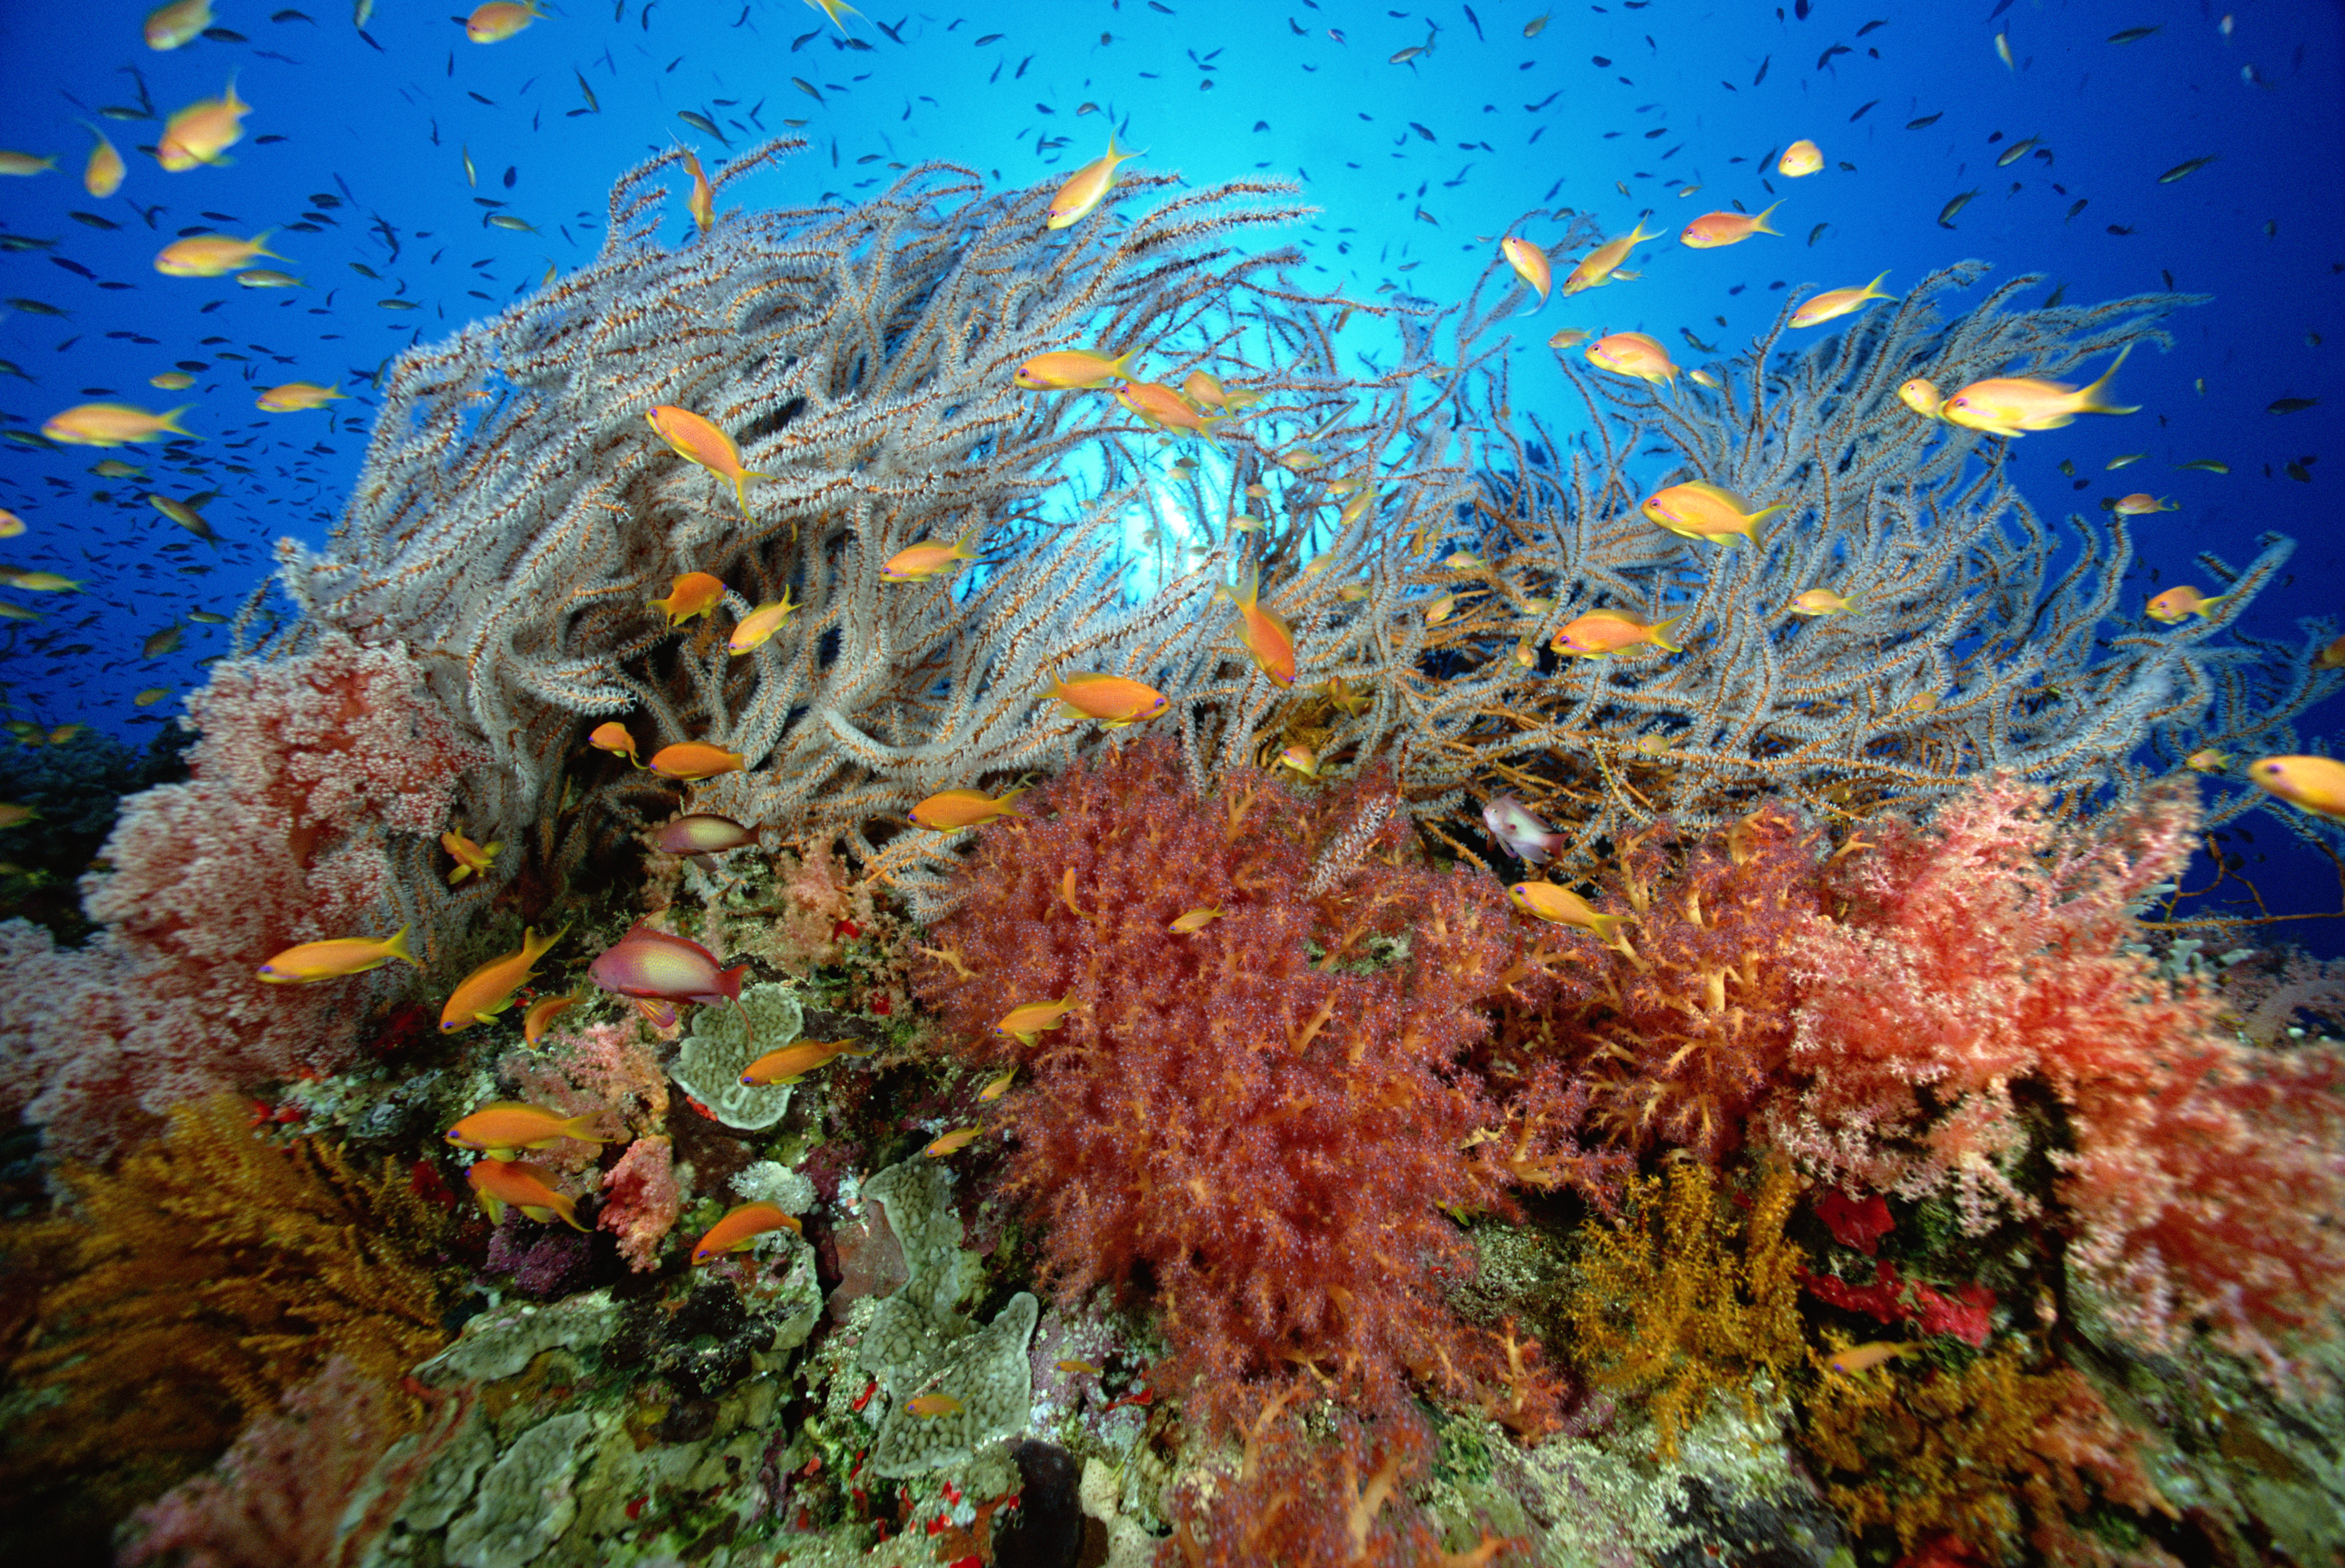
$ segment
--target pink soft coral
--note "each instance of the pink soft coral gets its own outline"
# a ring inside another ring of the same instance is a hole
[[[2117,1326],[2142,1345],[2164,1349],[2195,1320],[2277,1375],[2289,1369],[2276,1336],[2315,1323],[2345,1302],[2345,1233],[2328,1219],[2345,1209],[2345,1061],[2331,1046],[2274,1051],[2245,1043],[2221,1024],[2221,998],[2195,979],[2159,973],[2133,908],[2184,865],[2197,816],[2187,794],[2161,794],[2098,834],[2065,828],[2048,814],[2043,792],[2001,779],[1947,806],[1929,828],[1890,821],[1866,827],[1875,844],[1844,861],[1832,887],[1840,918],[1816,921],[1800,956],[1802,1011],[1792,1063],[1807,1083],[1766,1113],[1777,1138],[1820,1175],[1913,1198],[1947,1192],[1973,1232],[2038,1209],[2014,1175],[2042,1119],[2025,1107],[2030,1094],[2050,1101],[2056,1225],[2069,1237],[2067,1260],[2100,1288]]]
[[[1028,820],[987,830],[952,914],[938,923],[923,988],[969,1056],[990,1071],[1014,1063],[1026,1081],[1005,1101],[1010,1186],[1048,1220],[1048,1269],[1070,1301],[1100,1284],[1152,1283],[1175,1353],[1168,1377],[1201,1413],[1238,1420],[1245,1379],[1299,1364],[1320,1370],[1365,1409],[1399,1409],[1407,1373],[1458,1396],[1491,1398],[1529,1431],[1549,1417],[1545,1392],[1531,1383],[1495,1394],[1508,1375],[1494,1336],[1467,1330],[1444,1306],[1436,1280],[1470,1270],[1472,1250],[1443,1209],[1504,1209],[1509,1162],[1553,1180],[1585,1171],[1565,1146],[1562,1097],[1513,1126],[1457,1060],[1488,1028],[1481,1006],[1513,986],[1538,988],[1548,953],[1488,879],[1422,868],[1388,788],[1376,779],[1316,802],[1255,776],[1200,801],[1169,744],[1147,741],[1087,761],[1030,797]],[[1013,1007],[1064,997],[1075,1005],[1061,1023],[1022,1042],[995,1028]],[[1176,918],[1203,909],[1219,913],[1193,936],[1171,930]]]
[[[682,1199],[673,1164],[670,1140],[664,1136],[637,1138],[602,1179],[606,1199],[596,1224],[617,1234],[619,1252],[638,1273],[656,1270],[659,1248],[681,1213]]]

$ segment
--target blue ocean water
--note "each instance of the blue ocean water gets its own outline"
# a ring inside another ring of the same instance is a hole
[[[362,457],[376,375],[390,357],[492,312],[594,253],[611,179],[680,140],[714,166],[772,135],[803,135],[807,149],[726,195],[780,207],[882,189],[898,167],[944,159],[1010,187],[1054,182],[1117,139],[1198,185],[1262,174],[1294,179],[1320,215],[1290,235],[1318,269],[1303,281],[1449,299],[1470,288],[1505,233],[1543,234],[1568,207],[1618,235],[1641,217],[1666,237],[1705,210],[1773,204],[1776,236],[1704,252],[1663,240],[1639,249],[1640,278],[1528,315],[1515,329],[1516,405],[1568,418],[1547,335],[1562,327],[1696,336],[1732,352],[1767,325],[1786,287],[1856,285],[1883,271],[1893,293],[1951,261],[1976,257],[2087,302],[2168,288],[2213,297],[2173,319],[2174,351],[2135,355],[2117,389],[2140,414],[2087,420],[2017,442],[2016,472],[2044,514],[2143,489],[2176,502],[2138,527],[2140,597],[2191,578],[2201,550],[2240,562],[2268,530],[2299,541],[2289,575],[2254,604],[2242,631],[2287,640],[2299,617],[2336,614],[2340,284],[2345,273],[2345,25],[2326,3],[2061,5],[2035,0],[1802,0],[1795,6],[1484,0],[1475,6],[1142,0],[848,13],[841,26],[796,0],[569,0],[507,40],[472,44],[459,15],[400,1],[289,6],[218,0],[208,32],[168,53],[145,46],[137,5],[0,6],[0,44],[16,89],[0,103],[0,148],[56,158],[55,170],[0,179],[0,420],[17,442],[66,406],[96,399],[187,409],[188,443],[111,450],[11,443],[0,466],[0,502],[25,523],[0,561],[83,582],[79,593],[0,592],[42,619],[0,623],[7,719],[89,724],[142,744],[227,643],[219,624],[266,576],[280,537],[322,546]],[[2338,908],[2336,869],[2259,817],[2232,846],[2276,912]],[[229,84],[253,109],[228,165],[166,174],[150,155],[165,116]],[[159,276],[153,258],[178,236],[261,233],[290,288]],[[94,198],[80,179],[96,126],[129,163],[120,193]],[[321,411],[257,411],[259,391],[297,379],[346,394]],[[1820,144],[1825,167],[1804,180],[1774,175],[1774,155],[1802,137]],[[148,495],[195,501],[219,542],[203,543],[157,511]],[[2305,921],[2280,933],[2324,951],[2345,946],[2338,922]],[[148,385],[177,368],[195,378],[184,393]],[[2334,727],[2334,704],[2306,716],[2309,738]],[[107,458],[138,464],[137,476],[93,474]]]

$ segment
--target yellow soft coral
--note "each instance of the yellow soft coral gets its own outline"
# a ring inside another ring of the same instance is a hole
[[[1627,1219],[1588,1227],[1578,1289],[1566,1307],[1583,1358],[1599,1382],[1648,1397],[1661,1455],[1674,1455],[1679,1436],[1695,1422],[1715,1391],[1734,1389],[1758,1414],[1752,1375],[1764,1370],[1781,1392],[1804,1361],[1797,1300],[1805,1255],[1784,1239],[1783,1229],[1796,1196],[1797,1179],[1789,1168],[1777,1163],[1763,1169],[1745,1219],[1720,1202],[1716,1179],[1705,1167],[1688,1163],[1633,1184]]]

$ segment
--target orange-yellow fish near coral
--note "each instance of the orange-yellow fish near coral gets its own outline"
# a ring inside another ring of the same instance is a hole
[[[238,98],[232,76],[219,98],[200,100],[175,113],[167,123],[157,147],[157,158],[168,172],[185,172],[201,165],[221,163],[224,151],[242,139],[242,119],[252,107]]]
[[[1953,424],[1987,433],[2016,438],[2026,432],[2049,430],[2068,425],[2079,413],[2124,414],[2137,411],[2138,406],[2117,406],[2104,400],[2104,392],[2131,350],[2129,343],[2101,377],[2080,389],[2041,378],[1996,378],[1971,383],[1946,399],[1938,410],[1939,416]]]
[[[1122,677],[1099,673],[1080,673],[1067,678],[1053,677],[1047,693],[1061,702],[1062,714],[1068,718],[1099,720],[1113,730],[1150,720],[1164,710],[1168,701],[1162,693],[1143,683]]]
[[[127,166],[120,153],[105,135],[92,126],[96,141],[86,162],[83,177],[86,191],[94,198],[103,199],[117,193],[127,176]]]
[[[1600,914],[1579,895],[1565,887],[1544,882],[1526,882],[1511,885],[1508,895],[1516,906],[1542,921],[1588,930],[1607,943],[1615,941],[1619,926],[1627,919],[1626,916]]]
[[[761,1087],[794,1082],[806,1074],[825,1066],[840,1055],[871,1056],[873,1049],[851,1038],[831,1041],[799,1041],[766,1053],[749,1064],[740,1076],[739,1082],[745,1087]]]
[[[584,1230],[574,1216],[574,1199],[553,1189],[554,1172],[533,1163],[482,1158],[467,1168],[467,1180],[492,1224],[501,1224],[504,1209],[509,1204],[534,1221],[546,1224],[558,1218],[576,1229]]]
[[[1202,369],[1193,369],[1185,377],[1180,390],[1183,398],[1195,409],[1216,408],[1233,412],[1261,401],[1261,394],[1239,388],[1226,386],[1217,378]]]
[[[1680,235],[1681,242],[1691,248],[1713,248],[1734,245],[1756,234],[1779,235],[1765,221],[1781,201],[1755,215],[1721,211],[1706,214],[1691,221]]]
[[[443,1007],[439,1026],[442,1034],[461,1031],[478,1022],[487,1022],[512,1005],[516,992],[533,976],[534,963],[562,939],[567,925],[540,941],[533,930],[525,930],[522,949],[478,966],[458,986]]]
[[[1114,357],[1081,350],[1061,350],[1041,354],[1020,366],[1014,374],[1014,382],[1020,389],[1030,390],[1063,390],[1098,389],[1114,380],[1130,379],[1132,360],[1142,350],[1137,345]]]
[[[523,1016],[524,1043],[532,1047],[537,1046],[550,1027],[554,1018],[576,1005],[583,997],[574,994],[542,996],[529,1006]]]
[[[2167,499],[2157,497],[2147,492],[2137,492],[2118,499],[2110,504],[2110,510],[2117,515],[2124,516],[2147,515],[2163,511],[2178,510],[2178,504]]]
[[[496,1158],[510,1158],[515,1150],[548,1148],[566,1138],[596,1144],[618,1141],[592,1130],[604,1114],[598,1109],[565,1118],[558,1111],[522,1102],[489,1101],[454,1124],[443,1136],[449,1145],[486,1152]]]
[[[1559,655],[1602,659],[1629,647],[1649,643],[1669,652],[1681,652],[1683,648],[1667,640],[1667,633],[1682,617],[1674,617],[1654,624],[1634,612],[1620,610],[1596,610],[1579,616],[1558,631],[1549,646]]]
[[[1205,906],[1185,912],[1171,922],[1167,928],[1172,934],[1191,935],[1198,933],[1213,921],[1222,917],[1224,913],[1220,907]]]
[[[953,1396],[939,1391],[931,1391],[916,1396],[907,1401],[905,1407],[907,1411],[914,1416],[929,1419],[961,1413],[964,1408],[962,1401]]]
[[[597,726],[588,736],[590,745],[597,749],[625,756],[637,766],[642,765],[632,733],[625,725],[616,721],[611,721]]]
[[[756,606],[736,624],[728,639],[728,652],[735,656],[743,655],[769,641],[799,606],[790,602],[790,590],[786,586],[783,600]]]
[[[696,155],[689,149],[680,148],[693,185],[687,198],[687,208],[694,219],[698,232],[705,234],[712,228],[715,218],[713,188]]]
[[[1730,491],[1706,482],[1695,481],[1666,487],[1644,501],[1639,509],[1646,518],[1662,529],[1683,537],[1725,541],[1740,537],[1757,544],[1760,521],[1785,508],[1783,502],[1751,511],[1748,502]]]
[[[190,405],[183,405],[158,415],[128,404],[90,403],[66,409],[45,422],[41,433],[51,440],[65,444],[107,447],[140,443],[169,435],[190,436],[178,421]]]
[[[502,846],[502,843],[477,844],[460,832],[451,832],[442,835],[442,846],[457,864],[446,878],[453,885],[476,874],[485,875]]]
[[[1940,419],[1944,401],[1941,392],[1934,383],[1924,378],[1915,377],[1903,383],[1898,389],[1899,399],[1914,411],[1930,419]]]
[[[746,518],[746,486],[749,480],[772,477],[761,471],[746,470],[735,440],[700,415],[672,405],[655,405],[645,416],[651,427],[677,455],[723,478],[735,487],[737,505]]]
[[[1064,1019],[1079,1005],[1071,991],[1068,996],[1057,1001],[1023,1004],[1005,1015],[996,1027],[997,1032],[1015,1038],[1030,1047],[1035,1046],[1039,1034],[1060,1027]]]
[[[402,926],[392,936],[383,939],[354,938],[333,939],[297,945],[276,955],[259,968],[258,978],[269,984],[310,984],[371,971],[394,959],[421,967],[408,947],[409,927]]]
[[[1614,272],[1627,258],[1636,244],[1658,237],[1643,231],[1640,218],[1630,234],[1606,242],[1578,263],[1561,285],[1561,291],[1566,297],[1610,282]]]
[[[2192,585],[2179,585],[2165,591],[2149,600],[2145,612],[2153,619],[2168,623],[2179,622],[2193,614],[2210,618],[2218,606],[2228,603],[2229,595],[2206,596]]]
[[[1893,299],[1897,298],[1880,291],[1879,286],[1889,274],[1885,271],[1860,288],[1846,288],[1824,291],[1804,301],[1794,312],[1791,323],[1792,327],[1810,327],[1853,313],[1870,301]]]
[[[157,272],[172,277],[217,278],[251,265],[261,256],[277,256],[264,245],[271,231],[264,231],[248,241],[225,235],[199,235],[175,240],[157,254],[153,264]]]
[[[1062,183],[1051,199],[1046,228],[1054,230],[1072,226],[1096,207],[1114,185],[1114,169],[1119,162],[1140,157],[1144,153],[1118,153],[1112,129],[1107,153],[1082,167]]]
[[[2314,667],[2326,669],[2345,668],[2345,636],[2340,636],[2328,643],[2317,653],[2312,661]]]
[[[1802,616],[1818,617],[1848,613],[1855,608],[1855,601],[1827,588],[1817,588],[1805,591],[1794,598],[1790,607],[1792,612]]]
[[[1231,415],[1204,415],[1189,404],[1175,389],[1162,384],[1142,381],[1128,381],[1112,394],[1117,402],[1135,416],[1157,430],[1197,434],[1218,448],[1216,430]]]
[[[486,45],[509,39],[545,15],[537,9],[533,0],[485,0],[466,17],[464,25],[468,38],[476,44]]]
[[[745,755],[706,743],[688,742],[669,745],[655,753],[646,766],[662,776],[684,782],[695,782],[743,770]]]
[[[1836,1351],[1826,1360],[1828,1370],[1849,1375],[1856,1375],[1883,1365],[1899,1356],[1914,1351],[1917,1347],[1910,1342],[1874,1341]]]
[[[1655,384],[1669,382],[1679,373],[1664,345],[1648,334],[1628,331],[1609,334],[1589,345],[1584,353],[1588,361],[1600,369],[1640,379]]]
[[[722,580],[710,573],[693,572],[673,577],[669,593],[665,598],[646,600],[647,606],[662,612],[672,629],[691,619],[706,614],[723,600],[725,586]]]
[[[343,400],[345,395],[327,387],[302,381],[291,381],[268,389],[256,402],[256,407],[263,411],[275,412],[308,411],[327,406],[332,400]]]
[[[150,49],[160,52],[176,50],[197,37],[214,22],[211,0],[173,0],[148,14],[143,26],[144,39]]]
[[[1552,286],[1551,266],[1545,252],[1528,240],[1515,237],[1508,237],[1501,241],[1501,251],[1506,260],[1522,282],[1536,291],[1541,306],[1547,301]]]
[[[1226,597],[1238,612],[1240,640],[1253,662],[1273,684],[1282,689],[1293,686],[1295,672],[1295,653],[1290,630],[1279,615],[1258,606],[1259,569],[1250,573],[1243,592],[1233,586],[1217,586],[1214,597]]]
[[[911,816],[919,824],[932,831],[949,832],[986,825],[1015,814],[1011,804],[1015,797],[1026,792],[1023,786],[1014,787],[993,798],[976,789],[948,790],[928,797],[911,808]]]
[[[982,1135],[983,1128],[967,1127],[946,1133],[936,1139],[924,1148],[923,1153],[929,1158],[944,1158],[959,1151]]]
[[[949,544],[929,540],[898,551],[882,566],[882,581],[897,582],[921,582],[957,568],[959,562],[979,559],[973,548],[979,528],[973,523],[959,538]]]
[[[2329,757],[2315,755],[2280,755],[2261,758],[2249,765],[2249,775],[2253,782],[2276,797],[2313,814],[2337,821],[2345,821],[2345,764]]]
[[[1787,177],[1802,177],[1820,172],[1823,160],[1820,147],[1813,140],[1799,139],[1786,147],[1777,166],[1777,173]]]
[[[782,1229],[803,1235],[802,1222],[769,1202],[751,1202],[736,1206],[721,1217],[695,1243],[690,1260],[695,1266],[712,1262],[726,1255],[746,1249],[759,1236]]]

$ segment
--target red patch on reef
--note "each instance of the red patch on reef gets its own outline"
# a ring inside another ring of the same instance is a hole
[[[862,1217],[833,1229],[840,1281],[829,1296],[828,1310],[834,1320],[842,1320],[856,1301],[867,1297],[884,1298],[909,1280],[910,1273],[901,1247],[876,1204],[867,1204]]]
[[[1893,1221],[1884,1199],[1876,1192],[1861,1199],[1853,1199],[1840,1189],[1828,1189],[1815,1206],[1818,1218],[1839,1243],[1857,1249],[1870,1258],[1875,1254],[1879,1240],[1893,1229]]]

